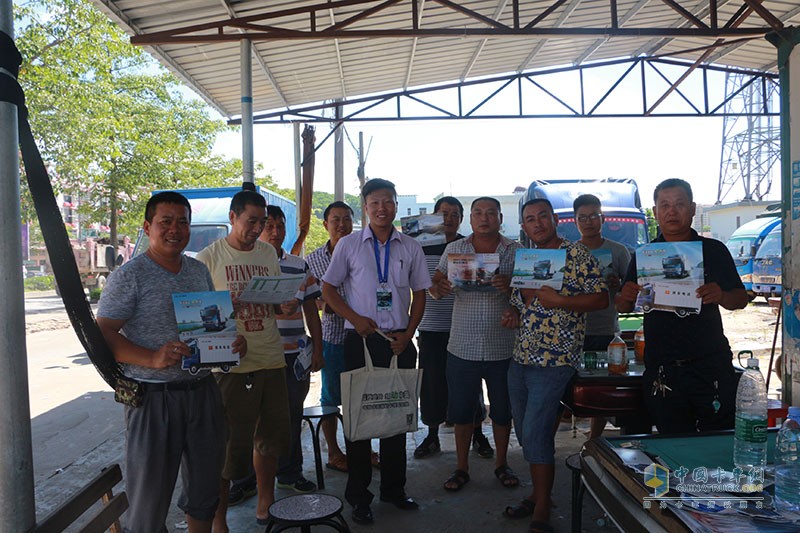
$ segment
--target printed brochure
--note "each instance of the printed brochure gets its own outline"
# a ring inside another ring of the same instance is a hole
[[[182,370],[188,370],[193,376],[202,368],[218,367],[225,373],[233,366],[239,366],[239,355],[232,352],[232,344],[236,338],[236,321],[233,315],[233,307],[229,291],[210,291],[206,292],[175,293],[172,296],[175,316],[178,327],[180,340],[188,345],[192,353],[182,359]]]
[[[652,243],[639,247],[636,252],[637,272],[638,284],[642,287],[635,304],[645,312],[656,310],[673,312],[682,317],[700,312],[702,300],[696,296],[696,291],[704,282],[704,275],[702,245],[701,241],[690,241],[686,242],[664,242]]]
[[[438,214],[422,214],[419,215],[403,217],[400,219],[402,232],[418,241],[423,246],[442,244],[446,242],[446,238],[444,230],[444,219],[442,215]]]
[[[496,290],[491,284],[491,279],[495,274],[499,274],[500,258],[498,253],[480,253],[476,254],[448,254],[448,279],[455,289],[470,291],[487,291]]]
[[[532,289],[537,289],[545,286],[549,286],[556,290],[560,290],[563,284],[563,279],[566,261],[566,249],[518,249],[516,253],[513,274],[511,282],[512,287]]]
[[[286,274],[278,276],[253,276],[244,291],[240,294],[238,299],[243,302],[262,304],[280,304],[296,297],[301,285],[306,278],[306,274]]]
[[[613,267],[612,252],[608,249],[593,249],[595,250],[590,250],[591,252],[599,262],[601,274],[604,278],[608,278],[608,276],[614,274]]]

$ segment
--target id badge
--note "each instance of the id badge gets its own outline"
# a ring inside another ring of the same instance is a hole
[[[377,311],[392,311],[392,291],[388,289],[384,288],[377,288]]]

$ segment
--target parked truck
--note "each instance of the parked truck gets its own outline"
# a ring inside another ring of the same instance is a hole
[[[639,246],[648,242],[647,219],[642,207],[637,184],[632,178],[605,178],[597,179],[534,180],[519,201],[520,220],[523,205],[528,201],[536,198],[549,199],[558,218],[558,233],[560,237],[575,241],[581,238],[576,225],[573,202],[579,195],[588,193],[596,196],[600,199],[605,217],[602,231],[604,237],[622,243],[633,252]],[[520,241],[529,248],[532,244],[523,231],[520,231]]]
[[[130,259],[133,252],[133,246],[127,236],[119,240],[116,251],[108,238],[88,238],[80,240],[76,239],[70,239],[73,252],[83,286],[87,289],[97,288],[102,289],[105,285],[108,276],[114,269]],[[57,292],[61,292],[56,287]]]
[[[679,279],[690,276],[686,268],[683,258],[679,255],[675,254],[662,258],[662,267],[664,278],[674,278]]]
[[[780,228],[781,218],[773,216],[768,216],[755,219],[744,224],[732,234],[726,245],[732,256],[738,273],[751,299],[753,299],[756,295],[753,289],[754,259],[759,248],[766,237],[775,227]]]
[[[243,189],[239,187],[221,187],[217,188],[174,190],[186,197],[189,201],[192,208],[191,234],[189,242],[185,250],[186,254],[193,257],[200,251],[217,240],[226,236],[230,231],[229,211],[231,198]],[[268,205],[278,205],[286,215],[286,243],[293,244],[298,236],[297,223],[297,210],[295,202],[273,192],[257,186],[255,191],[264,197]],[[141,231],[135,247],[134,256],[143,253],[147,248],[150,239]],[[153,191],[154,194],[163,191]]]
[[[757,251],[753,260],[752,289],[755,295],[766,297],[775,296],[782,294],[782,234],[780,224],[777,224],[764,239]]]

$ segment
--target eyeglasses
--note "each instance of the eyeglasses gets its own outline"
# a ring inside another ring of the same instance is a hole
[[[603,215],[599,213],[595,213],[587,216],[586,215],[582,215],[577,217],[577,221],[582,224],[584,224],[590,222],[595,222],[601,219]]]

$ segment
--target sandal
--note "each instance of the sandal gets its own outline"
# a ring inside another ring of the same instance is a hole
[[[494,474],[504,487],[511,488],[516,488],[520,483],[519,478],[515,474],[511,468],[506,464],[495,469]]]
[[[346,455],[340,455],[334,460],[326,463],[326,468],[336,471],[346,473],[348,472],[348,468],[347,459]]]
[[[528,499],[523,499],[517,504],[506,507],[504,511],[505,516],[512,519],[518,519],[527,517],[532,515],[535,507],[535,503]]]
[[[536,521],[532,521],[528,527],[528,533],[554,533],[554,528],[550,524],[546,522]]]
[[[452,474],[446,481],[443,486],[445,490],[453,492],[459,491],[469,482],[470,478],[469,474],[463,470],[457,469]]]

